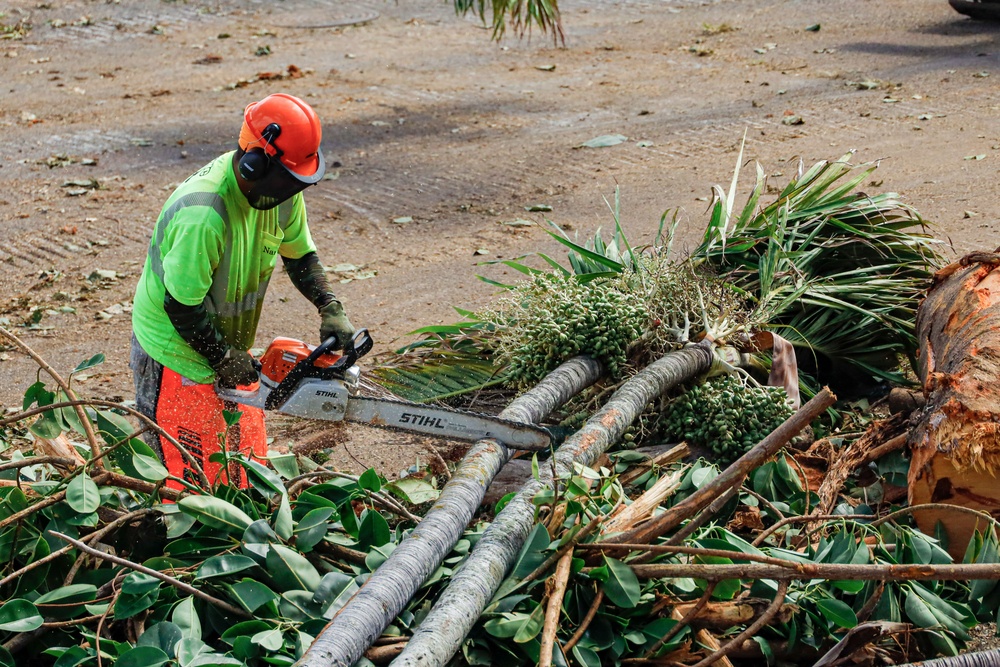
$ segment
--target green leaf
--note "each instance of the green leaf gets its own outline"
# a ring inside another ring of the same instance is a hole
[[[233,646],[237,638],[245,636],[250,636],[268,629],[275,627],[273,623],[258,619],[251,619],[253,620],[242,621],[231,626],[222,632],[221,637],[222,641]]]
[[[162,582],[157,578],[145,573],[137,572],[130,572],[123,580],[121,589],[123,593],[134,595],[142,595],[158,588]]]
[[[286,490],[284,484],[279,476],[275,472],[258,462],[244,457],[240,457],[237,459],[247,472],[248,479],[252,486],[259,491],[262,495],[271,496],[278,494],[285,494]]]
[[[550,537],[544,526],[537,523],[527,538],[511,571],[510,578],[518,580],[522,579],[536,569],[546,558],[545,552],[550,542]]]
[[[294,525],[291,510],[287,494],[282,494],[278,507],[274,514],[273,521],[274,530],[277,535],[284,540],[292,538]]]
[[[278,599],[278,594],[273,591],[264,584],[255,580],[246,578],[239,582],[231,585],[227,587],[232,595],[248,612],[253,613],[258,609],[263,606]]]
[[[484,623],[483,628],[486,632],[495,637],[506,639],[513,638],[519,630],[529,618],[529,614],[517,612],[504,613],[501,617],[490,619]]]
[[[256,566],[256,562],[252,558],[241,555],[222,555],[211,557],[204,561],[197,571],[195,576],[195,580],[201,580],[215,577],[232,575]]]
[[[292,590],[301,590],[314,591],[321,581],[321,577],[313,565],[303,556],[296,551],[279,544],[271,544],[266,558],[267,570],[275,582],[283,591]]]
[[[37,402],[40,407],[51,404],[54,400],[56,393],[46,390],[44,383],[39,381],[29,386],[24,395],[22,405],[22,410],[28,410],[31,406]]]
[[[939,627],[940,623],[926,602],[918,595],[913,590],[909,590],[904,599],[904,609],[909,619],[916,625],[923,628],[930,628]]]
[[[341,523],[345,531],[352,537],[357,539],[359,534],[358,520],[353,507],[350,503],[346,503],[340,507],[339,512]],[[301,495],[299,499],[301,503]]]
[[[71,480],[66,489],[66,502],[76,511],[82,514],[89,514],[95,512],[101,503],[100,490],[97,484],[87,474],[81,473]]]
[[[571,652],[582,667],[602,667],[602,662],[598,653],[589,647],[585,646],[581,642],[574,646]]]
[[[629,566],[614,558],[605,557],[604,559],[609,575],[604,587],[605,594],[609,600],[619,608],[628,609],[635,607],[640,597],[640,586],[637,578]]]
[[[57,410],[50,410],[42,414],[28,429],[37,436],[48,439],[53,439],[59,436],[65,430],[65,426],[62,422],[60,414]]]
[[[119,595],[114,605],[114,616],[116,620],[122,620],[133,616],[153,606],[158,601],[160,589],[156,588],[148,592],[136,595],[123,593]]]
[[[137,475],[146,481],[157,482],[166,479],[169,473],[167,469],[158,458],[134,451],[131,455],[131,461]]]
[[[175,647],[177,661],[181,667],[194,667],[197,665],[218,664],[216,660],[221,657],[213,652],[211,647],[204,643],[201,639],[192,637],[184,637]],[[242,664],[237,661],[233,661],[237,664]]]
[[[243,412],[238,410],[223,410],[223,415],[225,423],[229,427],[236,425],[240,420],[242,418]]]
[[[102,353],[97,353],[89,359],[82,361],[71,371],[70,375],[72,375],[79,372],[96,366],[105,362],[105,355]]]
[[[360,521],[358,536],[359,547],[363,550],[367,550],[373,547],[379,547],[385,545],[391,538],[391,531],[385,518],[378,512],[372,509],[368,509]]]
[[[242,533],[252,523],[252,519],[244,512],[227,501],[211,496],[198,495],[181,498],[177,503],[181,510],[190,515],[194,516],[201,522],[210,527],[223,529],[231,533]]]
[[[370,468],[360,475],[358,482],[360,488],[373,492],[378,492],[381,488],[381,482],[377,473],[373,468]]]
[[[522,644],[530,641],[535,638],[542,629],[544,623],[545,609],[545,604],[537,604],[535,608],[527,619],[518,629],[513,638],[515,643]]]
[[[284,454],[280,455],[271,455],[268,459],[276,472],[283,478],[287,480],[296,477],[300,474],[300,470],[297,459],[297,455],[293,454]]]
[[[320,585],[316,590],[312,600],[316,604],[322,608],[322,617],[332,619],[335,614],[359,588],[354,577],[338,572],[329,572],[324,575]]]
[[[418,505],[435,501],[440,495],[440,490],[433,487],[430,483],[425,480],[412,477],[406,477],[385,484],[385,489],[409,503],[414,505]]]
[[[44,620],[34,604],[24,599],[15,599],[4,603],[0,610],[0,631],[21,633],[33,631],[42,625]]]
[[[817,608],[824,617],[836,626],[849,629],[855,627],[858,622],[857,616],[851,607],[842,601],[830,598],[825,598],[816,601]]]
[[[284,642],[283,633],[280,628],[276,628],[259,632],[251,637],[251,642],[255,643],[267,651],[274,652],[280,650]]]
[[[179,603],[174,608],[171,615],[171,620],[181,631],[183,637],[187,639],[196,639],[200,641],[202,634],[202,629],[200,617],[195,607],[193,595],[185,598]]]
[[[164,515],[164,523],[166,527],[166,537],[172,540],[180,537],[189,531],[197,522],[197,518],[193,516],[183,513],[178,510],[176,513]]]
[[[170,662],[170,658],[162,649],[151,646],[137,646],[122,654],[115,662],[115,667],[160,667]]]
[[[183,634],[181,628],[171,622],[159,622],[148,628],[138,639],[136,646],[146,646],[158,648],[171,657],[176,656],[175,647],[183,638]]]
[[[334,512],[334,508],[317,508],[308,512],[295,526],[293,533],[295,547],[300,551],[307,552],[323,539],[330,527],[328,520]]]
[[[82,609],[82,604],[95,600],[97,590],[96,586],[89,584],[73,584],[68,586],[64,586],[48,592],[34,600],[35,607],[39,607],[44,617],[49,617],[62,619],[71,617]]]

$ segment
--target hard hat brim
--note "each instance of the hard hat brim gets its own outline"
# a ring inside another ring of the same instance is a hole
[[[317,149],[316,155],[314,158],[292,168],[288,167],[280,158],[277,161],[286,172],[296,180],[304,184],[313,185],[321,180],[325,174],[326,166],[324,155],[321,149]]]

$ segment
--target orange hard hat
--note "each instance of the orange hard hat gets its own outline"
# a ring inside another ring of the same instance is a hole
[[[310,184],[318,182],[325,174],[325,162],[320,146],[322,135],[321,123],[315,111],[301,99],[288,94],[276,93],[246,107],[239,139],[239,147],[245,151],[259,146],[271,158],[277,157],[278,161],[292,177],[303,183]]]

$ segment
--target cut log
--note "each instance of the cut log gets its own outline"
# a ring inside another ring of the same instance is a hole
[[[725,631],[737,626],[748,625],[757,619],[770,606],[771,600],[756,598],[748,598],[736,601],[710,602],[701,609],[695,618],[690,621],[693,627],[707,628],[717,631]],[[776,623],[787,623],[798,608],[795,604],[783,604],[775,618]],[[673,611],[672,617],[678,620],[688,613],[697,603],[691,603],[677,604]]]
[[[51,439],[35,435],[34,447],[36,455],[56,457],[74,461],[69,465],[55,465],[63,473],[72,472],[75,468],[85,465],[86,461],[79,453],[74,445],[64,432]]]
[[[939,271],[917,313],[918,373],[927,402],[910,437],[912,457],[908,480],[910,505],[947,502],[1000,515],[1000,487],[995,476],[1000,467],[1000,294],[1000,255],[993,253],[975,253]],[[974,530],[987,530],[983,522],[970,515],[932,510],[914,512],[915,521],[922,531],[933,536],[940,521],[948,537],[948,551],[956,560],[962,557]]]

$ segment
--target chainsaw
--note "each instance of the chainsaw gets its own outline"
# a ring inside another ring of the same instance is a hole
[[[342,354],[335,354],[336,338],[328,338],[315,348],[295,339],[279,337],[272,342],[258,362],[259,384],[254,390],[224,388],[216,385],[216,392],[220,398],[240,404],[300,417],[330,421],[351,421],[389,429],[472,442],[487,438],[496,439],[509,448],[534,451],[549,449],[553,437],[546,429],[493,416],[462,411],[444,407],[424,405],[402,400],[359,395],[360,370],[356,364],[359,358],[371,350],[373,342],[366,328],[357,332]]]

